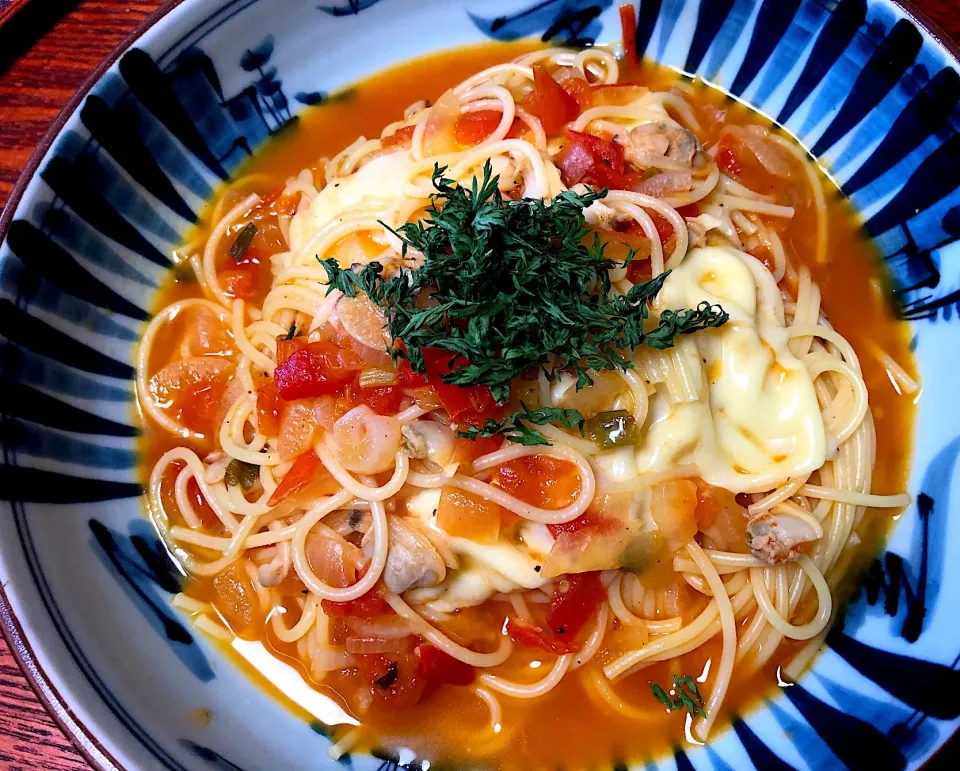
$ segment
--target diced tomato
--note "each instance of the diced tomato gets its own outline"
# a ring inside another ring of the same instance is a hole
[[[514,459],[500,465],[491,482],[495,486],[499,487],[527,503],[549,509],[560,509],[572,503],[581,491],[581,480],[576,467],[572,463],[544,455],[530,455]]]
[[[553,524],[546,525],[555,539],[563,534],[577,533],[581,531],[588,532],[598,532],[604,530],[609,522],[608,518],[594,512],[588,511],[576,519],[565,523]]]
[[[389,386],[365,388],[360,387],[359,382],[355,380],[350,389],[350,397],[357,405],[364,404],[368,406],[375,412],[382,415],[391,415],[398,412],[403,395],[402,389],[397,386]]]
[[[647,212],[653,221],[661,241],[665,243],[675,234],[673,225],[661,213],[651,210]]]
[[[227,255],[220,264],[218,274],[220,282],[229,295],[239,299],[248,300],[256,296],[264,286],[267,279],[269,271],[264,269],[269,261],[264,259],[260,251],[255,245],[251,244],[238,260]]]
[[[748,518],[746,510],[737,501],[733,493],[725,489],[698,483],[697,488],[697,502],[694,512],[694,519],[699,530],[707,536],[715,547],[726,551],[745,552],[749,550],[746,526]]]
[[[723,172],[733,177],[737,177],[742,173],[742,169],[731,145],[725,140],[720,143],[717,154],[717,164]]]
[[[498,437],[479,437],[473,440],[462,438],[456,439],[452,458],[452,462],[460,463],[464,464],[471,463],[478,458],[495,451],[501,446],[503,440]]]
[[[519,138],[523,138],[530,130],[528,126],[523,121],[518,118],[515,118],[510,129],[507,133],[506,138],[510,139]],[[508,191],[507,196],[511,195]]]
[[[698,528],[701,532],[714,524],[722,509],[722,505],[719,500],[713,497],[703,495],[702,492],[698,491],[698,499],[694,513],[694,518]]]
[[[563,79],[560,84],[564,91],[575,99],[578,104],[579,111],[582,112],[592,107],[593,99],[592,89],[586,80],[581,77],[574,76]]]
[[[212,604],[227,622],[230,629],[240,636],[251,637],[256,634],[259,623],[259,610],[261,610],[257,594],[248,575],[239,562],[234,562],[213,578]]]
[[[677,212],[684,218],[694,218],[700,215],[700,209],[698,204],[695,202],[677,208]]]
[[[566,141],[558,157],[558,163],[564,181],[569,187],[579,182],[596,187],[623,188],[625,184],[623,147],[619,143],[589,134],[567,129],[565,133]]]
[[[282,196],[286,186],[282,184],[277,186],[262,196],[259,202],[254,208],[254,213],[262,213],[266,214],[290,216],[295,212],[300,196],[298,195]]]
[[[222,529],[222,525],[216,514],[210,506],[202,492],[195,478],[191,477],[187,483],[187,494],[194,511],[206,529]]]
[[[257,399],[256,403],[257,425],[260,432],[269,436],[276,436],[279,431],[280,411],[280,406],[275,379],[268,377],[261,377],[257,383]]]
[[[636,36],[637,24],[636,10],[633,3],[622,3],[619,8],[619,13],[621,22],[623,47],[627,68],[634,68],[637,64]]]
[[[509,619],[507,625],[507,633],[513,641],[522,645],[539,648],[547,652],[559,655],[574,653],[580,650],[580,645],[573,640],[559,639],[541,627],[525,623],[515,619]]]
[[[384,654],[362,654],[355,656],[358,663],[358,669],[368,683],[374,683],[387,677],[395,663]]]
[[[534,88],[521,102],[522,108],[539,119],[546,135],[558,134],[565,124],[575,119],[579,114],[580,108],[576,98],[568,93],[563,88],[542,65],[534,64],[532,67],[534,79]]]
[[[321,600],[321,606],[324,613],[331,617],[351,617],[368,619],[392,613],[392,609],[384,598],[384,591],[383,586],[378,584],[375,588],[355,600],[343,602],[336,602],[325,599]]]
[[[569,575],[560,581],[551,601],[550,608],[546,616],[547,627],[561,639],[572,640],[595,613],[597,609],[606,597],[606,591],[602,583],[600,570]]]
[[[251,298],[255,295],[259,285],[259,272],[258,267],[252,263],[247,264],[251,267],[243,266],[220,271],[219,278],[227,294],[235,298],[246,300]]]
[[[325,341],[295,345],[293,351],[275,369],[274,376],[279,397],[284,400],[308,398],[337,393],[354,377],[354,373],[363,367],[364,363],[353,351],[344,349]]]
[[[649,260],[635,260],[628,266],[627,273],[627,279],[635,284],[652,279],[652,268]]]
[[[440,408],[442,404],[434,388],[430,386],[425,386],[417,388],[410,389],[410,395],[418,406],[425,410],[430,411]]]
[[[392,134],[382,139],[381,143],[383,150],[395,150],[400,147],[407,145],[411,143],[415,128],[414,124],[400,128]]]
[[[499,126],[503,113],[491,110],[481,110],[472,112],[461,113],[455,122],[454,135],[456,142],[464,146],[471,146],[479,143],[488,137]]]
[[[281,184],[276,186],[262,196],[261,197],[257,205],[257,209],[265,209],[280,198],[285,188],[285,184]]]
[[[623,106],[632,104],[650,92],[646,87],[634,84],[602,84],[593,87],[593,101],[592,106]]]
[[[471,685],[475,681],[476,671],[474,667],[458,660],[429,643],[424,643],[415,648],[418,659],[415,675],[427,681],[428,686],[446,684],[457,686]]]
[[[275,506],[286,498],[306,488],[313,480],[321,466],[320,462],[314,451],[310,450],[296,458],[290,469],[280,482],[268,501],[268,506]]]
[[[398,380],[401,386],[411,388],[427,387],[428,383],[426,375],[416,372],[412,368],[408,360],[399,358],[397,366]]]
[[[193,432],[206,433],[215,428],[214,420],[223,397],[226,386],[226,379],[221,377],[208,380],[202,380],[190,383],[184,388],[177,402],[180,421]]]
[[[774,273],[776,268],[776,264],[775,259],[769,248],[764,245],[749,250],[750,255],[757,259],[766,267],[769,272]]]
[[[477,543],[495,543],[499,535],[501,522],[501,506],[478,495],[457,488],[444,486],[437,511],[437,525],[450,536],[466,538]]]
[[[296,350],[284,359],[276,368],[274,374],[278,394],[281,399],[288,400],[307,398],[336,393],[345,382],[329,379],[318,362],[305,347]]]
[[[483,385],[462,386],[446,384],[441,377],[455,370],[451,368],[450,360],[453,356],[449,352],[436,349],[425,349],[424,353],[428,380],[435,390],[444,408],[449,414],[452,421],[478,426],[483,425],[487,419],[495,417],[500,411],[488,387]],[[463,359],[461,358],[453,363],[454,369]]]
[[[356,655],[358,671],[368,684],[373,703],[384,709],[395,710],[412,706],[423,698],[426,680],[416,674],[420,660],[414,650],[408,648],[389,655],[381,654]]]
[[[472,386],[462,387],[438,382],[434,387],[443,406],[450,415],[452,421],[481,427],[487,420],[496,416],[500,411],[487,386]]]
[[[593,231],[584,238],[584,244],[588,246],[593,242],[595,232],[599,237],[604,246],[604,256],[608,259],[618,262],[624,262],[633,251],[633,260],[648,260],[651,252],[650,240],[643,234],[642,230],[637,234],[630,232],[611,231]]]
[[[398,379],[401,386],[409,388],[421,388],[429,385],[435,392],[440,404],[449,414],[453,421],[479,426],[484,424],[487,419],[496,416],[500,410],[487,386],[479,385],[461,387],[443,382],[443,377],[465,362],[462,357],[454,361],[452,370],[451,361],[455,355],[447,351],[434,348],[426,348],[422,350],[426,367],[426,375],[414,371],[407,360],[401,359],[398,363]]]
[[[306,347],[306,343],[303,338],[282,336],[277,338],[277,363],[281,364],[287,360],[295,351],[302,349]]]

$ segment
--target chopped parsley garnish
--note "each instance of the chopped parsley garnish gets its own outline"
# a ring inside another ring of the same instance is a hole
[[[257,226],[252,222],[246,224],[230,247],[228,253],[232,259],[239,262],[249,248],[255,235],[257,234],[258,230]]]
[[[651,681],[649,684],[655,697],[669,709],[674,710],[686,709],[692,717],[705,716],[704,702],[696,683],[691,677],[674,675],[673,678],[676,697],[672,697],[661,687]]]
[[[509,399],[513,378],[539,366],[549,375],[567,368],[576,373],[578,389],[593,383],[587,370],[625,370],[633,365],[625,353],[642,344],[661,349],[671,347],[676,336],[724,324],[728,317],[722,308],[703,302],[698,308],[663,312],[655,326],[649,319],[649,303],[662,288],[667,272],[632,287],[626,295],[613,293],[608,271],[621,265],[604,257],[604,243],[586,227],[582,209],[606,195],[606,190],[581,194],[566,190],[549,202],[537,199],[504,200],[487,161],[482,180],[474,179],[471,186],[458,186],[443,176],[445,168],[435,167],[429,219],[403,225],[395,233],[403,242],[403,257],[411,248],[424,256],[421,266],[384,277],[382,264],[372,262],[358,272],[341,269],[334,259],[323,260],[331,286],[352,297],[360,290],[384,310],[391,339],[404,343],[393,348],[392,356],[408,358],[413,371],[425,372],[423,348],[448,350],[452,360],[462,357],[443,380],[453,385],[487,385],[500,405]]]
[[[394,661],[389,662],[387,671],[381,676],[373,681],[381,689],[386,690],[393,686],[396,682],[398,678],[398,663]]]
[[[521,402],[521,410],[509,415],[499,422],[489,418],[483,427],[468,426],[465,430],[458,431],[458,437],[472,440],[502,435],[511,442],[529,446],[541,445],[550,446],[550,442],[538,431],[530,425],[558,424],[568,428],[578,427],[583,435],[584,418],[580,412],[572,409],[546,408],[532,410]]]

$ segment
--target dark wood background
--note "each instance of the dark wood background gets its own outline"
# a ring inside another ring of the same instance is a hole
[[[0,205],[4,204],[34,148],[62,109],[105,57],[163,3],[159,0],[33,0],[8,17],[0,28]],[[43,709],[0,636],[0,771],[89,771],[90,767]],[[916,0],[915,4],[956,40],[960,40],[960,0]],[[926,768],[937,771],[960,768],[960,743],[956,740]],[[10,0],[0,0],[0,22],[5,15]]]

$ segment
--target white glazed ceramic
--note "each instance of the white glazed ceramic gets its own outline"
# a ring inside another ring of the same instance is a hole
[[[63,115],[0,220],[0,385],[1,496],[10,503],[0,515],[0,618],[15,651],[47,703],[98,769],[285,770],[331,768],[323,723],[338,719],[325,700],[313,697],[314,723],[296,716],[255,687],[169,606],[181,580],[142,514],[137,473],[137,425],[131,367],[137,340],[175,244],[213,189],[258,143],[336,90],[399,60],[465,43],[536,35],[557,42],[611,42],[620,36],[613,0],[320,0],[190,0],[174,6],[125,48]],[[953,485],[960,438],[957,302],[960,297],[960,85],[955,58],[909,14],[887,0],[642,0],[638,22],[638,53],[710,80],[778,120],[818,155],[862,215],[888,266],[911,324],[923,382],[910,488],[916,502],[900,519],[888,547],[813,668],[798,684],[780,690],[702,748],[689,746],[647,761],[647,768],[748,769],[915,768],[951,734],[960,716],[960,638],[955,597],[959,594],[960,508]],[[415,759],[348,756],[341,765],[428,768]],[[210,722],[196,720],[197,708],[210,711]]]

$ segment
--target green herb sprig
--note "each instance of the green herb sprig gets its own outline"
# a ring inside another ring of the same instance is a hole
[[[550,446],[549,442],[542,433],[531,427],[533,425],[541,426],[551,424],[558,424],[567,428],[578,428],[583,436],[584,418],[579,411],[572,409],[553,408],[531,409],[521,402],[521,410],[510,414],[499,422],[489,418],[483,427],[468,426],[465,430],[458,431],[457,437],[472,440],[502,435],[511,442],[529,446],[545,445]]]
[[[229,248],[228,255],[235,261],[239,262],[243,257],[251,245],[252,241],[258,230],[257,226],[252,222],[245,225]]]
[[[721,307],[703,303],[696,309],[663,312],[656,326],[649,324],[649,303],[662,288],[667,273],[636,285],[625,295],[613,293],[608,271],[621,265],[604,257],[604,244],[598,236],[585,246],[588,234],[582,209],[606,195],[606,189],[580,194],[565,190],[548,203],[540,199],[503,200],[489,162],[485,163],[482,181],[475,178],[470,186],[456,186],[438,165],[431,176],[435,191],[427,220],[403,225],[394,233],[403,241],[403,258],[411,248],[423,255],[422,265],[385,277],[380,263],[371,263],[358,272],[342,269],[332,258],[323,261],[331,286],[353,297],[360,290],[384,310],[391,339],[404,343],[392,349],[393,358],[407,357],[414,372],[426,371],[422,349],[430,347],[450,352],[451,362],[462,357],[443,380],[455,385],[487,385],[500,405],[508,400],[513,378],[537,366],[549,374],[568,367],[576,373],[578,389],[593,383],[588,370],[625,370],[633,365],[623,353],[643,344],[662,349],[672,347],[676,336],[723,325],[728,317]]]
[[[676,697],[671,697],[662,687],[651,681],[649,684],[656,699],[662,703],[670,710],[687,710],[692,717],[705,716],[704,701],[695,682],[691,677],[674,675],[673,678]]]

